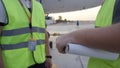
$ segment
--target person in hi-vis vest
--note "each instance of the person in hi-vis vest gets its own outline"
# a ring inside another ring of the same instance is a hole
[[[81,30],[74,31],[64,35],[57,38],[56,42],[56,46],[59,52],[61,53],[65,53],[65,47],[66,47],[68,43],[78,44],[86,46],[91,48],[104,50],[117,53],[120,53],[120,7],[119,9],[120,5],[120,0],[105,0],[97,16],[96,21],[95,28],[96,26],[96,28]],[[91,68],[120,68],[120,58],[118,58],[115,60],[109,60],[97,58],[90,58],[89,63],[88,61],[88,66],[86,67]]]
[[[51,58],[52,58],[49,52],[48,39],[47,33],[46,32],[45,21],[45,17],[43,9],[41,4],[35,0],[1,0],[0,3],[0,9],[1,7],[0,14],[0,47],[1,45],[0,52],[0,68],[51,68],[52,64]]]

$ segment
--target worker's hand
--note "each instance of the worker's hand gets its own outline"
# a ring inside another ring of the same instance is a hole
[[[46,68],[52,68],[52,59],[50,58],[46,58],[46,63],[45,61],[46,65]]]
[[[56,47],[60,53],[66,54],[65,53],[65,49],[67,45],[67,44],[72,42],[72,38],[70,37],[68,36],[70,35],[65,35],[58,37],[56,40]]]

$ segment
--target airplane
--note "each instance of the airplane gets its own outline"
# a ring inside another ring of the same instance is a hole
[[[86,9],[94,7],[101,5],[104,1],[105,0],[37,0],[42,3],[45,13],[54,13],[65,12],[74,11]]]

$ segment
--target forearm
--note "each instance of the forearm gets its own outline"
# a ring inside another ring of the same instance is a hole
[[[50,49],[48,45],[45,46],[46,56],[51,56],[50,51]]]
[[[45,48],[46,52],[46,68],[52,68],[52,59],[51,61],[52,58],[50,53],[49,40],[48,32],[46,32],[46,44]]]
[[[120,52],[120,41],[119,43],[120,39],[120,24],[117,24],[110,27],[102,28],[89,29],[85,30],[81,30],[73,32],[67,35],[70,36],[73,38],[72,43],[75,43],[82,44],[88,47],[96,48],[115,52]]]
[[[46,33],[45,46],[46,56],[50,56],[50,51],[49,42],[49,38],[47,32]]]
[[[2,58],[1,47],[0,49],[0,68],[4,68],[3,59]]]
[[[2,55],[1,46],[0,49],[0,68],[4,68],[3,59],[2,60]],[[0,35],[1,37],[2,28],[4,27],[0,26]]]

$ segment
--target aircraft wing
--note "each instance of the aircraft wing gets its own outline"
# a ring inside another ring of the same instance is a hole
[[[42,4],[45,11],[45,13],[54,13],[65,12],[72,11],[81,10],[94,7],[101,5],[104,1],[105,0],[42,0]]]

